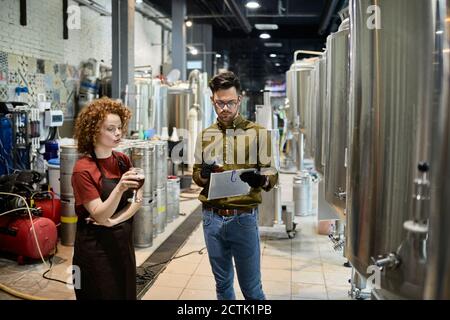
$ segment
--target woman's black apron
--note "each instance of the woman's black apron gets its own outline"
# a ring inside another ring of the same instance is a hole
[[[74,269],[74,276],[75,292],[77,300],[136,300],[136,264],[132,230],[133,224],[133,218],[111,228],[94,225],[86,221],[85,217],[79,217],[74,248],[73,265],[79,267]],[[113,179],[107,179],[95,155],[91,154],[101,174],[101,200],[105,202],[121,178]],[[132,196],[133,191],[129,190],[123,194],[115,214],[129,205],[127,199]],[[113,155],[118,161],[121,175],[127,171],[127,167],[121,158],[117,157],[113,151]],[[77,277],[77,268],[81,274]],[[77,280],[81,287],[77,289]]]

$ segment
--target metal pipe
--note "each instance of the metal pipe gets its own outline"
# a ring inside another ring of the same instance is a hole
[[[144,17],[149,19],[161,27],[166,30],[171,31],[172,29],[171,27],[158,20],[161,19],[170,19],[170,17],[166,17],[152,16],[150,15],[142,9],[137,6],[136,5],[135,11],[139,13]]]
[[[103,6],[94,1],[82,0],[73,0],[77,3],[83,6],[85,6],[94,11],[104,16],[112,16],[112,13],[109,11]]]
[[[304,54],[315,55],[320,56],[324,54],[323,52],[314,51],[302,50],[298,50],[294,52],[294,58],[293,60],[294,62],[297,61],[298,54]]]
[[[321,35],[325,34],[325,33],[328,28],[332,18],[334,12],[338,4],[339,0],[331,0],[326,3],[328,4],[324,10],[318,33]]]
[[[312,14],[295,14],[283,15],[275,14],[277,15],[271,14],[250,14],[245,16],[248,18],[315,18],[319,17],[319,15],[310,13]],[[235,18],[235,16],[234,15],[226,14],[213,14],[209,15],[189,15],[188,18],[189,19],[193,20],[198,19],[207,19],[228,18]],[[163,17],[153,17],[156,18],[165,18]]]

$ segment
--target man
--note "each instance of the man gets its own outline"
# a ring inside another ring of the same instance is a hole
[[[235,294],[233,284],[234,278],[233,257],[240,286],[244,297],[248,300],[264,300],[265,296],[262,290],[260,264],[260,246],[258,224],[258,206],[261,202],[261,190],[268,191],[274,187],[278,180],[278,173],[273,167],[271,140],[266,129],[243,118],[239,113],[239,108],[241,103],[240,88],[240,80],[231,72],[224,72],[214,77],[209,84],[212,94],[211,98],[218,117],[217,122],[203,131],[197,140],[193,178],[198,185],[203,188],[199,198],[203,205],[203,220],[204,234],[210,262],[215,279],[217,296],[219,300],[235,300]],[[241,180],[249,184],[251,188],[249,195],[244,195],[213,200],[208,200],[209,183],[212,172],[245,169],[256,169],[252,172],[245,172],[240,175]]]

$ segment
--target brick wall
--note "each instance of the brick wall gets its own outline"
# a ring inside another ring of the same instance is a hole
[[[0,51],[63,63],[78,66],[81,61],[91,58],[102,60],[107,64],[111,64],[112,37],[111,30],[111,17],[105,17],[85,7],[81,7],[81,30],[69,30],[69,40],[63,40],[63,33],[62,0],[37,0],[27,1],[28,26],[20,26],[20,11],[19,0],[0,0]],[[161,62],[161,46],[151,46],[151,43],[161,43],[161,28],[152,22],[145,19],[138,12],[136,16],[135,53],[136,65],[151,65],[157,73]],[[111,0],[96,0],[111,10]],[[69,5],[76,5],[74,1],[69,1]]]

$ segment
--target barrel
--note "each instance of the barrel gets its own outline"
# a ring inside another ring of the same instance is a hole
[[[170,176],[167,181],[167,222],[169,223],[175,220],[179,216],[180,206],[180,178],[174,176]]]
[[[147,143],[146,144],[142,144],[132,147],[131,158],[134,167],[140,168],[144,169],[145,181],[143,188],[143,196],[153,199],[154,189],[154,181],[153,177],[155,174],[154,161],[155,163],[155,146]]]
[[[156,166],[155,170],[156,178],[156,187],[161,188],[166,186],[167,179],[167,175],[168,157],[168,145],[167,141],[152,141],[155,146],[155,160]]]
[[[77,228],[77,224],[78,218],[75,212],[75,202],[74,198],[68,198],[66,199],[61,199],[61,224],[60,228],[61,244],[65,246],[73,246],[75,241],[75,237]]]
[[[135,215],[133,222],[134,242],[134,246],[138,248],[145,248],[153,246],[153,203],[152,198],[144,196],[143,201],[143,205]]]
[[[312,198],[311,185],[312,183],[311,178],[308,172],[303,171],[298,176],[294,177],[293,188],[294,210],[296,216],[305,216],[312,215],[313,212],[312,207]]]
[[[154,211],[153,211],[155,216],[153,220],[156,224],[156,230],[157,234],[160,234],[164,232],[167,222],[167,207],[166,198],[167,200],[166,193],[167,189],[165,187],[163,188],[157,188],[156,197],[156,203],[154,207]]]
[[[52,159],[48,161],[48,177],[49,185],[58,196],[60,196],[61,192],[60,183],[60,159]]]
[[[67,145],[65,146],[61,146],[60,161],[60,176],[61,194],[61,198],[65,199],[69,199],[74,197],[73,192],[71,181],[73,170],[74,165],[81,155],[79,154],[75,145]]]

